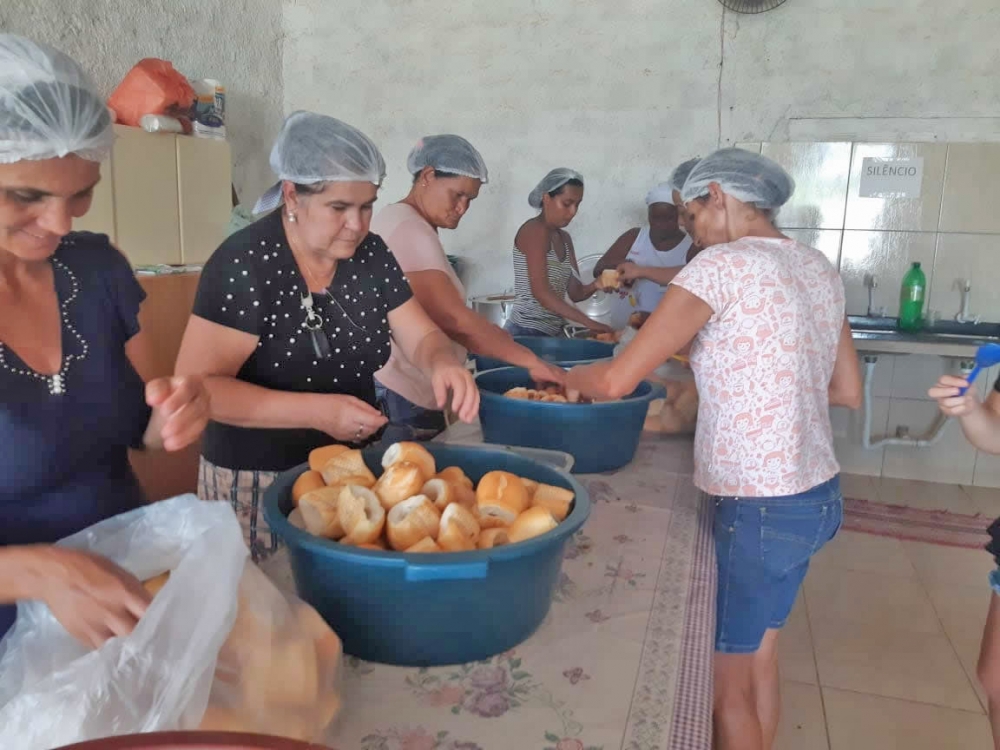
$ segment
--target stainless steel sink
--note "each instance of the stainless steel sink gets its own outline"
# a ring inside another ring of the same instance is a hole
[[[981,345],[1000,340],[1000,323],[959,323],[951,321],[940,321],[914,333],[899,331],[897,318],[881,318],[848,316],[856,348],[862,353],[885,354],[925,354],[960,359],[969,359],[975,356],[976,351]]]

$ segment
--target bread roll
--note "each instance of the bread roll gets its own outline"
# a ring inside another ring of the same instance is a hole
[[[531,400],[532,391],[525,387],[516,387],[510,389],[504,393],[504,396],[515,399],[526,400]]]
[[[297,508],[294,508],[287,517],[288,522],[292,525],[302,530],[307,530],[301,509]]]
[[[523,484],[529,497],[529,502],[533,496],[539,485],[539,482],[524,477],[520,477]]]
[[[428,497],[422,495],[417,495],[396,505],[388,512],[386,521],[388,541],[394,550],[407,550],[426,537],[436,539],[440,523],[440,514]]]
[[[491,549],[498,546],[502,546],[510,543],[508,529],[502,528],[487,529],[482,531],[477,541],[477,546],[481,549]]]
[[[644,421],[643,430],[652,432],[656,432],[660,431],[660,416],[666,404],[666,399],[655,399],[651,401],[647,410],[647,414]]]
[[[143,582],[143,585],[151,597],[155,597],[167,582],[170,576],[170,572],[168,571]]]
[[[540,484],[532,497],[531,506],[544,508],[550,512],[557,522],[563,521],[568,514],[575,494],[567,489],[545,484]]]
[[[389,447],[384,454],[382,460],[382,467],[387,469],[394,464],[405,461],[416,464],[424,474],[424,481],[433,477],[436,473],[435,459],[425,447],[416,442],[399,442]]]
[[[404,500],[420,493],[425,480],[423,470],[416,464],[406,461],[391,464],[378,480],[373,488],[384,508],[388,510]]]
[[[376,540],[375,542],[356,545],[360,549],[365,549],[373,551],[386,551],[386,546],[380,540]]]
[[[319,674],[316,649],[313,639],[307,637],[296,628],[271,633],[270,643],[261,643],[258,648],[249,649],[242,654],[240,685],[242,689],[247,710],[250,715],[267,715],[274,712],[276,706],[298,707],[306,708],[314,704],[319,694]]]
[[[442,479],[452,484],[464,486],[469,489],[473,489],[474,485],[471,479],[465,474],[463,470],[458,467],[452,466],[441,470],[434,478]]]
[[[340,542],[353,545],[372,543],[380,537],[385,524],[385,511],[378,497],[372,490],[354,485],[347,485],[341,489],[337,504],[338,518],[345,535]]]
[[[313,535],[335,540],[339,539],[345,534],[338,517],[338,504],[340,487],[325,487],[305,494],[300,500],[299,507],[306,530]]]
[[[476,490],[479,523],[483,528],[508,527],[529,505],[527,490],[519,477],[508,472],[500,471],[492,471],[483,476]]]
[[[450,504],[457,502],[459,488],[444,479],[436,478],[427,481],[422,487],[419,492],[429,498],[438,510],[443,512]]]
[[[548,509],[538,506],[527,510],[521,514],[517,518],[511,525],[508,531],[508,535],[511,543],[523,541],[547,533],[559,525]]]
[[[314,449],[309,456],[309,467],[313,472],[321,473],[326,464],[332,459],[344,452],[351,450],[346,445],[335,444]]]
[[[601,274],[599,278],[599,282],[602,289],[607,290],[612,289],[616,290],[620,288],[620,275],[616,269],[605,269]]]
[[[361,450],[347,449],[326,462],[322,470],[322,475],[326,484],[333,486],[348,484],[370,488],[376,483],[376,478],[366,465]]]
[[[299,499],[307,492],[324,487],[326,484],[321,473],[317,471],[310,470],[305,472],[298,477],[293,485],[291,492],[294,507],[298,507]]]
[[[441,516],[437,543],[444,551],[466,551],[475,549],[477,540],[480,534],[480,525],[470,510],[457,503],[452,503],[445,508]]]
[[[438,545],[431,537],[425,537],[404,551],[408,553],[429,553],[442,552],[441,548]]]

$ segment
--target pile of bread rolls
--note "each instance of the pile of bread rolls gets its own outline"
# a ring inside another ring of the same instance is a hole
[[[236,618],[232,630],[220,650],[206,712],[198,728],[203,731],[217,731],[263,733],[311,742],[319,740],[340,712],[339,677],[342,649],[340,640],[313,608],[302,602],[289,603],[282,597],[280,602],[251,602],[243,595],[241,586]],[[144,583],[153,597],[167,583],[169,572]],[[244,576],[264,576],[258,569],[248,566]],[[261,582],[254,582],[254,590],[263,591]]]
[[[288,521],[316,536],[367,549],[435,553],[487,549],[530,539],[552,530],[568,515],[574,496],[570,490],[543,484],[502,471],[488,472],[476,486],[457,466],[439,470],[431,453],[418,443],[402,442],[389,446],[382,459],[383,474],[377,478],[367,467],[360,451],[337,445],[316,449],[309,457],[310,470],[301,475],[292,488],[293,509]]]
[[[536,389],[524,387],[515,387],[510,389],[503,394],[507,397],[515,399],[554,403],[571,403],[565,392],[560,388],[556,386]],[[576,404],[579,400],[572,402]]]

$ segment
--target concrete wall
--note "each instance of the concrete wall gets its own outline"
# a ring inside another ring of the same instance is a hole
[[[992,0],[790,0],[778,9],[755,17],[725,13],[715,0],[620,0],[614,3],[557,3],[552,0],[466,0],[458,4],[426,0],[289,0],[284,6],[286,32],[284,82],[286,109],[314,108],[340,117],[370,133],[382,147],[391,168],[382,199],[395,201],[406,192],[405,155],[420,135],[453,131],[468,137],[484,153],[493,177],[458,230],[445,238],[447,249],[471,257],[478,267],[469,291],[495,291],[510,283],[510,247],[518,225],[531,215],[525,196],[548,168],[570,165],[587,176],[588,190],[581,212],[571,229],[580,255],[602,252],[619,233],[643,219],[643,193],[683,158],[739,141],[854,140],[857,133],[883,140],[931,140],[960,130],[975,139],[993,131],[1000,113],[1000,94],[994,78],[1000,62],[995,41],[1000,30],[1000,6]]]
[[[241,199],[252,201],[273,179],[267,164],[267,153],[281,122],[283,101],[281,71],[282,42],[280,1],[274,0],[170,0],[163,2],[139,2],[135,0],[3,0],[0,4],[0,31],[20,34],[55,46],[75,58],[91,73],[103,94],[108,95],[134,63],[144,57],[159,57],[171,60],[175,67],[190,78],[217,78],[227,86],[229,130],[234,155],[234,180]]]

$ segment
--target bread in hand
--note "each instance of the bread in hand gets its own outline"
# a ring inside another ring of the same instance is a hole
[[[620,275],[616,269],[606,269],[600,274],[599,281],[599,285],[602,289],[607,290],[611,289],[616,290],[621,287]]]
[[[407,550],[425,537],[437,538],[440,522],[440,513],[434,506],[430,499],[423,495],[417,495],[401,502],[388,511],[386,523],[387,535],[390,546],[395,550]]]
[[[339,539],[344,535],[344,531],[340,523],[337,510],[340,487],[325,487],[307,493],[300,498],[299,509],[307,531],[313,535],[335,540]]]
[[[508,528],[492,528],[481,531],[477,543],[478,549],[491,549],[498,546],[502,546],[510,543]]]
[[[531,507],[542,507],[549,511],[558,523],[566,519],[569,512],[574,496],[573,492],[565,488],[544,484],[539,484],[531,499]]]
[[[294,507],[298,507],[299,499],[307,492],[324,487],[326,484],[322,475],[319,471],[310,470],[303,473],[298,477],[293,485],[291,492]]]
[[[326,462],[321,472],[327,485],[334,486],[340,486],[348,484],[370,488],[376,483],[376,478],[367,466],[360,450],[354,449],[347,449]]]
[[[400,461],[389,466],[375,484],[373,489],[378,496],[384,508],[388,510],[404,500],[421,492],[421,488],[424,484],[424,474],[422,469],[416,464],[406,461]]]
[[[445,551],[466,551],[475,549],[477,540],[480,534],[480,526],[472,511],[457,503],[452,503],[445,508],[441,516],[437,541],[438,545]]]
[[[476,491],[476,497],[479,522],[482,528],[508,527],[528,506],[529,502],[527,490],[519,477],[508,472],[500,471],[492,471],[482,477]]]
[[[170,576],[170,572],[168,571],[143,582],[143,585],[151,597],[155,597],[167,582]]]
[[[382,462],[383,469],[387,469],[394,464],[404,461],[415,464],[422,470],[424,481],[433,477],[436,473],[435,459],[425,447],[415,442],[400,442],[390,446],[383,455]]]
[[[380,537],[386,520],[386,513],[377,495],[370,489],[354,485],[346,485],[341,489],[338,501],[338,518],[345,535],[340,541],[346,544],[354,545],[372,543]]]
[[[515,543],[545,534],[558,526],[557,522],[550,512],[545,508],[538,506],[529,509],[519,515],[511,525],[508,531],[508,535],[511,543]]]

